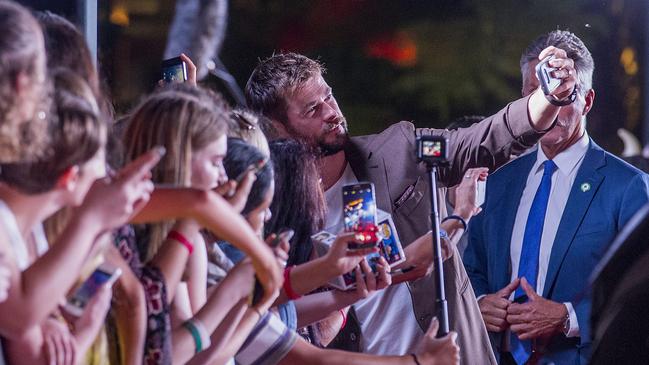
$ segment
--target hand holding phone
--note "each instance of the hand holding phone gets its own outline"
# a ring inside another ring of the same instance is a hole
[[[538,78],[541,87],[545,95],[549,95],[561,84],[562,80],[553,76],[552,75],[552,71],[558,70],[548,64],[554,58],[554,54],[546,57],[538,63],[535,69],[537,78]]]
[[[267,159],[261,159],[251,164],[234,179],[237,184],[237,186],[240,185],[243,180],[250,172],[254,172],[255,174],[261,170],[266,164],[267,163]]]
[[[179,57],[174,57],[176,58],[167,59],[162,62],[162,79],[166,84],[184,82],[188,80],[187,67],[186,63]]]
[[[64,307],[70,314],[77,316],[81,316],[85,307],[91,299],[103,285],[111,285],[118,279],[122,272],[120,268],[113,267],[106,263],[104,263],[97,267],[91,275],[79,286],[74,290],[72,295],[68,299]]]

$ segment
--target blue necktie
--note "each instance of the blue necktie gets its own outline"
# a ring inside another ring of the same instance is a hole
[[[542,179],[534,198],[530,209],[525,228],[520,259],[518,273],[519,278],[525,277],[532,288],[536,289],[539,264],[539,259],[540,247],[547,207],[551,189],[551,177],[556,168],[556,164],[551,160],[544,161],[544,169]],[[531,353],[531,346],[530,341],[520,341],[514,333],[511,333],[511,339],[512,355],[518,364],[523,364],[529,357]],[[523,297],[526,294],[520,285],[515,292],[515,298]]]

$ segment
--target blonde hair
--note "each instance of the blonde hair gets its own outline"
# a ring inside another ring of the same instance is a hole
[[[133,113],[123,136],[127,162],[131,161],[155,146],[165,146],[166,154],[152,171],[152,180],[159,184],[170,184],[176,186],[189,186],[191,177],[191,163],[192,153],[205,147],[227,133],[230,108],[220,95],[199,87],[176,85],[151,95],[142,102]],[[149,239],[144,258],[145,262],[153,258],[174,222],[164,222],[149,226]]]
[[[228,137],[240,138],[249,144],[255,147],[268,158],[270,155],[268,140],[261,127],[266,118],[249,110],[242,108],[238,108],[232,111],[230,121],[230,125],[228,133]]]

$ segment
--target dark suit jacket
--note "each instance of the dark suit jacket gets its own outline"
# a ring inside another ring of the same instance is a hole
[[[645,205],[631,220],[618,236],[592,275],[592,292],[591,331],[593,339],[591,364],[649,364],[649,292],[649,205]]]
[[[345,149],[346,157],[359,181],[371,181],[375,184],[377,207],[392,214],[402,243],[406,245],[430,231],[430,198],[425,167],[417,162],[415,136],[423,134],[441,135],[449,139],[450,166],[440,170],[440,184],[445,187],[458,184],[467,168],[485,166],[494,169],[508,161],[511,154],[533,146],[542,135],[532,129],[527,112],[528,98],[523,98],[510,104],[494,115],[468,128],[451,131],[432,129],[416,129],[411,122],[401,122],[393,125],[378,135],[353,137]],[[458,332],[462,364],[494,364],[495,360],[474,294],[457,250],[444,266],[451,329]],[[433,274],[409,284],[417,320],[424,331],[428,328],[435,312],[435,289]],[[357,325],[349,320],[346,327],[336,340],[333,347],[357,351],[361,334]],[[445,216],[445,201],[441,199],[439,208],[441,217]]]
[[[580,167],[568,198],[552,248],[544,289],[543,296],[556,302],[572,302],[577,316],[581,337],[577,338],[554,337],[547,347],[545,359],[560,364],[586,363],[590,344],[590,315],[591,301],[587,289],[589,276],[616,235],[638,209],[649,201],[649,176],[601,149],[591,140],[588,150]],[[469,244],[464,256],[465,266],[477,295],[493,293],[506,286],[511,279],[510,246],[512,231],[519,203],[530,171],[536,160],[537,154],[531,153],[511,162],[489,177],[483,212],[470,223],[469,234]],[[501,334],[494,334],[493,346],[498,347],[501,342]],[[581,189],[584,183],[590,184],[590,190]]]

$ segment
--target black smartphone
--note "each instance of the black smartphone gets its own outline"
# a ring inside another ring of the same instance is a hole
[[[264,290],[261,284],[256,275],[255,276],[255,281],[252,294],[251,297],[250,305],[253,306],[257,305],[261,300],[264,294]]]
[[[243,171],[238,175],[237,174],[236,178],[234,179],[236,182],[238,186],[241,182],[250,171],[254,171],[256,173],[262,168],[264,167],[268,160],[264,159],[260,159],[259,161],[255,162],[250,165]]]
[[[538,63],[535,69],[538,80],[545,95],[550,95],[561,83],[561,79],[553,77],[550,73],[558,69],[549,65],[549,61],[555,57],[552,55],[546,57]]]
[[[344,185],[342,189],[344,230],[347,232],[364,232],[376,230],[376,218],[377,212],[374,185],[369,182],[361,182],[357,184]],[[375,246],[378,241],[371,241],[361,244],[350,244],[349,248],[366,248]]]
[[[174,83],[183,82],[187,81],[187,67],[185,62],[179,57],[174,57],[176,58],[167,59],[162,62],[162,80],[166,83]]]

